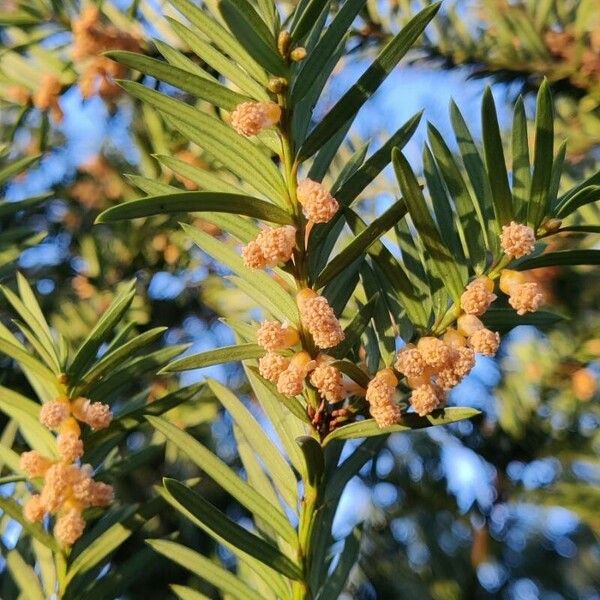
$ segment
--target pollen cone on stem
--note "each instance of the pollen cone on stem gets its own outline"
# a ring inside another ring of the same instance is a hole
[[[526,283],[515,285],[511,288],[511,292],[508,300],[510,305],[514,308],[518,315],[523,315],[529,312],[536,312],[545,300],[544,294],[539,284],[535,282],[526,282]]]
[[[277,380],[277,390],[282,394],[289,396],[296,396],[303,392],[305,378],[316,366],[316,361],[313,360],[307,352],[303,351],[294,356],[290,361],[287,367],[279,376]]]
[[[494,285],[493,281],[486,277],[481,277],[468,284],[460,299],[460,304],[463,311],[467,314],[478,316],[483,315],[488,309],[492,302],[496,299],[496,295],[493,293]]]
[[[255,240],[250,241],[242,250],[242,257],[245,265],[250,268],[256,268],[274,267],[279,264],[288,262],[292,257],[296,242],[296,228],[290,225],[280,227],[263,229]]]
[[[268,351],[282,350],[296,345],[299,341],[299,334],[297,330],[285,323],[281,323],[278,321],[264,321],[256,332],[257,343]]]
[[[281,107],[277,104],[273,102],[255,102],[249,101],[238,104],[231,114],[230,119],[231,125],[237,133],[249,137],[258,135],[262,131],[273,126],[279,122],[281,118]]]
[[[307,219],[310,223],[326,223],[330,221],[337,212],[339,208],[338,202],[331,194],[321,183],[309,179],[305,179],[299,183],[297,190],[297,196],[298,202],[302,205],[304,214]]]
[[[529,226],[511,221],[509,225],[504,225],[500,236],[501,246],[505,254],[511,258],[521,258],[533,252],[536,240],[534,230]]]
[[[323,360],[317,360],[317,365],[310,375],[310,382],[318,391],[321,396],[330,403],[335,403],[341,401],[345,397],[346,391],[343,381],[343,377],[341,372],[337,368]]]
[[[264,356],[259,359],[259,372],[262,377],[273,383],[276,383],[280,375],[288,368],[290,361],[289,359],[273,352],[268,352]]]
[[[476,331],[469,337],[468,341],[469,345],[475,352],[491,357],[495,356],[500,344],[500,338],[499,333],[484,328]]]
[[[435,410],[443,406],[445,400],[443,391],[439,386],[432,384],[425,384],[413,390],[410,398],[410,402],[418,416],[425,416]]]
[[[398,372],[409,378],[422,376],[427,367],[427,365],[421,353],[413,344],[409,344],[398,352],[394,366]]]
[[[529,281],[525,273],[513,270],[505,269],[500,273],[500,289],[509,296],[509,303],[519,315],[523,315],[529,312],[536,312],[545,301],[545,296],[542,288],[537,282]]]
[[[297,303],[302,323],[310,333],[315,343],[319,348],[324,349],[335,347],[344,340],[345,335],[340,323],[336,317],[334,312],[325,297],[317,295],[313,290],[306,288],[297,294]]]
[[[369,404],[369,411],[380,428],[387,427],[399,422],[401,415],[401,410],[399,405],[395,401],[395,391],[398,384],[398,379],[392,370],[388,368],[380,371],[375,375],[368,385],[365,397]]]

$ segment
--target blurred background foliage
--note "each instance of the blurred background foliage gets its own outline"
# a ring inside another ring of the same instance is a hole
[[[392,436],[349,486],[334,528],[341,537],[365,518],[360,565],[353,571],[344,597],[360,599],[428,598],[439,600],[486,598],[600,599],[600,451],[598,381],[600,373],[600,282],[597,268],[539,268],[537,275],[566,318],[544,331],[521,326],[508,335],[496,360],[481,359],[472,375],[453,392],[459,403],[484,410],[480,419],[429,432]],[[93,226],[96,215],[109,206],[140,195],[148,182],[191,190],[199,188],[186,164],[210,173],[220,167],[197,147],[187,146],[155,112],[122,95],[112,79],[132,75],[97,54],[106,49],[133,48],[153,56],[170,52],[178,42],[162,15],[170,10],[158,0],[102,1],[103,28],[100,47],[88,48],[79,32],[86,5],[73,0],[4,0],[0,5],[0,231],[0,277],[11,287],[17,267],[37,289],[47,319],[75,345],[82,340],[114,297],[121,282],[137,277],[137,295],[127,317],[140,332],[159,325],[168,327],[158,346],[190,343],[194,352],[233,342],[230,331],[216,316],[216,312],[233,320],[254,315],[251,303],[224,280],[222,271],[186,239],[175,218],[157,217],[109,226]],[[537,89],[546,76],[552,85],[558,122],[556,145],[568,139],[567,168],[571,181],[582,181],[600,163],[600,12],[597,0],[448,0],[412,54],[409,66],[399,68],[359,116],[354,136],[341,155],[340,166],[370,138],[371,149],[419,108],[445,133],[449,131],[448,100],[452,94],[472,122],[485,84],[491,82],[507,130],[512,103],[522,94],[530,117]],[[225,562],[231,557],[166,509],[150,519],[114,555],[109,570],[132,579],[126,598],[166,598],[169,583],[186,583],[217,599],[213,589],[151,553],[142,540],[180,530],[180,541],[207,554],[217,551]],[[344,91],[370,55],[427,2],[395,0],[368,3],[347,39],[348,55],[338,64],[323,100],[322,112]],[[164,473],[184,480],[199,473],[177,450],[153,440],[153,432],[143,429],[121,440],[114,458],[137,457],[120,475],[117,496],[128,502],[147,502]],[[231,422],[219,415],[211,394],[205,391],[169,412],[170,421],[186,427],[238,469]],[[115,398],[121,404],[138,397],[161,398],[181,383],[148,371]],[[362,195],[361,211],[370,216],[381,211],[394,192],[388,171]],[[214,366],[182,377],[184,385],[213,376],[247,394],[239,368]],[[0,358],[1,384],[29,395],[28,383],[7,359]],[[203,494],[234,517],[244,512],[206,479]],[[0,597],[16,599],[14,584],[0,558]],[[406,150],[414,165],[418,161],[426,127],[422,125]],[[589,223],[600,225],[600,211],[596,203],[577,211]],[[0,516],[2,552],[14,544],[15,535]],[[145,567],[143,577],[134,581],[132,558],[139,553]],[[220,229],[206,220],[187,220],[216,237]],[[588,247],[598,246],[598,234],[574,234]],[[2,439],[16,434],[12,422],[0,419]],[[15,493],[14,483],[0,484],[1,495]],[[0,319],[9,321],[7,306],[0,303]],[[176,155],[177,163],[157,160],[160,155]],[[183,48],[178,48],[185,60],[197,60]],[[151,36],[164,40],[160,47],[148,42]]]

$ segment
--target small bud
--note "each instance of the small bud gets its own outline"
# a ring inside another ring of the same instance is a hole
[[[294,356],[287,367],[279,376],[277,380],[277,390],[282,394],[289,396],[295,396],[301,393],[303,389],[305,379],[309,372],[315,368],[316,363],[307,352],[303,351]]]
[[[289,359],[272,352],[269,352],[259,359],[259,372],[261,376],[270,381],[276,383],[280,375],[286,370],[290,363]]]
[[[516,270],[503,269],[500,275],[500,280],[499,285],[500,289],[504,294],[509,295],[511,294],[511,290],[514,286],[523,284],[527,282],[527,277],[523,272],[515,271]]]
[[[68,401],[63,401],[62,398],[57,400],[51,401],[44,403],[40,409],[39,416],[40,422],[46,427],[50,429],[58,429],[65,420],[69,417],[70,413]]]
[[[278,94],[283,92],[288,86],[288,82],[285,78],[281,77],[278,77],[270,79],[267,85],[268,90],[273,93]]]
[[[303,47],[297,47],[290,53],[290,57],[292,61],[296,62],[300,62],[301,61],[306,57],[307,53],[306,49]]]
[[[467,337],[471,335],[477,331],[484,328],[484,326],[480,319],[477,316],[469,314],[464,314],[459,317],[457,321],[457,329],[459,333]]]
[[[64,546],[72,546],[78,538],[82,536],[85,526],[85,522],[82,517],[80,512],[75,509],[72,509],[59,517],[56,522],[54,530],[54,534],[58,541]]]
[[[317,366],[310,376],[310,381],[317,389],[323,398],[332,403],[339,402],[344,398],[345,392],[342,375],[338,369],[331,365],[326,364],[322,364]]]
[[[466,345],[466,340],[464,336],[460,332],[453,328],[449,328],[446,332],[443,337],[443,341],[450,346],[454,348],[462,347]]]
[[[541,228],[544,231],[549,234],[555,232],[559,230],[562,224],[562,220],[555,218],[550,218],[542,223]]]
[[[273,102],[249,102],[240,103],[232,112],[230,118],[231,126],[240,134],[248,137],[257,135],[262,131],[278,123],[281,117],[281,107],[277,104]]]
[[[291,43],[291,36],[289,31],[284,30],[279,33],[277,43],[277,47],[280,54],[285,58],[288,56]]]
[[[419,350],[411,344],[400,350],[396,358],[395,365],[396,370],[406,376],[412,378],[421,376],[425,371],[427,366]]]

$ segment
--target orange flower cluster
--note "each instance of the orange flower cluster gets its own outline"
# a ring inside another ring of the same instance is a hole
[[[63,120],[64,114],[59,104],[59,97],[62,89],[62,85],[58,77],[52,74],[45,74],[41,80],[41,85],[35,93],[32,98],[33,105],[38,109],[42,111],[49,111],[55,121],[60,122]]]
[[[72,21],[72,29],[74,38],[73,45],[73,57],[75,61],[83,63],[84,67],[79,83],[82,96],[88,98],[97,93],[105,100],[112,100],[121,93],[120,89],[113,80],[123,77],[126,73],[126,68],[101,54],[109,50],[124,50],[138,53],[140,49],[140,43],[138,38],[130,33],[122,31],[112,25],[102,23],[100,12],[96,6],[87,6],[77,18]]]
[[[259,328],[256,335],[257,343],[268,352],[259,359],[259,371],[262,377],[276,384],[279,392],[289,396],[294,396],[302,393],[306,378],[310,373],[310,383],[316,388],[323,399],[333,403],[341,400],[346,396],[341,372],[330,364],[333,360],[324,355],[320,355],[314,361],[305,350],[295,354],[291,359],[276,353],[279,351],[292,348],[300,342],[299,332],[287,324],[276,321],[264,321]]]
[[[123,193],[125,187],[123,181],[117,172],[103,156],[95,156],[79,166],[80,173],[86,176],[74,182],[69,191],[71,196],[81,204],[85,209],[96,209],[106,204],[106,200],[117,200]]]
[[[40,422],[48,428],[58,433],[57,444],[60,460],[55,462],[36,451],[22,453],[20,461],[21,469],[31,478],[44,478],[44,483],[41,493],[33,495],[24,506],[24,517],[30,521],[41,521],[47,513],[57,516],[54,532],[58,540],[64,545],[71,545],[82,535],[85,525],[82,513],[84,509],[93,506],[107,506],[113,499],[113,490],[110,485],[94,481],[92,477],[92,470],[89,465],[81,466],[77,464],[84,451],[79,422],[86,423],[93,430],[103,429],[109,425],[112,419],[112,414],[108,405],[81,397],[71,401],[65,395],[42,405],[39,416]]]
[[[431,336],[421,338],[416,345],[409,344],[398,353],[395,363],[395,367],[398,372],[405,376],[408,384],[413,390],[410,401],[414,409],[419,415],[423,416],[444,405],[445,401],[445,392],[457,385],[471,370],[475,362],[475,354],[474,349],[468,346],[466,338],[456,330],[450,329],[442,340]]]
[[[258,344],[269,351],[282,350],[296,345],[299,341],[299,335],[297,330],[291,327],[286,323],[283,324],[277,321],[264,321],[259,328],[256,335]]]
[[[292,396],[301,393],[304,379],[308,373],[312,364],[309,354],[301,352],[290,359],[279,354],[275,351],[288,349],[298,344],[300,340],[298,331],[286,323],[281,323],[277,321],[264,321],[256,332],[257,343],[268,352],[259,359],[259,373],[266,379],[276,384],[279,392]]]
[[[72,545],[82,534],[85,527],[82,511],[89,507],[106,507],[113,501],[113,487],[105,483],[93,481],[91,465],[78,466],[72,463],[61,461],[53,462],[36,451],[31,451],[21,454],[20,467],[30,478],[43,478],[44,483],[40,493],[32,495],[24,507],[24,517],[31,522],[41,521],[47,513],[57,515],[54,529],[54,533],[59,542],[66,546]]]

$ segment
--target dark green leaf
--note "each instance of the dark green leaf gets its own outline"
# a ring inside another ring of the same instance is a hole
[[[551,252],[545,253],[535,257],[524,259],[516,264],[515,268],[519,270],[527,270],[542,267],[555,266],[592,265],[596,265],[600,264],[600,250],[590,249],[585,250],[571,250]]]
[[[495,253],[499,247],[499,240],[498,236],[500,231],[498,224],[494,218],[493,197],[489,179],[482,158],[465,121],[456,103],[452,100],[450,113],[452,125],[459,148],[462,160],[472,188],[480,207],[480,211],[487,223],[487,238],[489,246]]]
[[[327,62],[346,34],[357,15],[365,4],[367,0],[348,0],[343,5],[315,47],[304,60],[297,76],[291,92],[292,101],[295,105],[307,94],[318,77],[322,72]],[[314,15],[315,19],[321,12]]]
[[[549,187],[549,194],[548,205],[550,214],[554,214],[557,201],[562,173],[566,156],[567,140],[564,140],[560,145],[553,162],[551,179]]]
[[[512,309],[491,308],[482,316],[482,320],[487,327],[495,331],[507,331],[517,326],[524,325],[530,325],[538,327],[544,327],[552,325],[565,319],[562,315],[545,311],[538,311],[520,316]]]
[[[324,457],[322,448],[320,442],[312,436],[305,435],[297,439],[298,444],[304,456],[307,469],[307,483],[313,487],[317,486],[324,472]]]
[[[320,288],[328,283],[367,251],[370,246],[376,241],[406,214],[406,205],[402,200],[398,200],[380,216],[373,221],[370,225],[357,236],[337,255],[332,259],[318,277],[315,284],[316,288]]]
[[[346,180],[336,192],[335,197],[341,204],[349,206],[368,185],[373,181],[390,162],[393,148],[403,148],[412,137],[418,126],[422,115],[422,111],[413,116],[407,121],[376,151]]]
[[[103,223],[158,215],[169,214],[203,212],[222,212],[248,216],[280,224],[290,224],[294,222],[291,215],[282,209],[272,204],[259,199],[239,194],[191,191],[142,198],[119,204],[109,208],[100,214],[96,219],[96,223]]]
[[[457,264],[449,249],[444,243],[430,213],[416,178],[409,164],[400,151],[394,149],[392,160],[402,194],[410,215],[436,270],[437,274],[444,282],[449,292],[455,300],[459,299],[464,289],[462,278]]]
[[[4,202],[0,202],[0,218],[10,216],[20,211],[32,208],[43,202],[54,195],[51,193],[44,194],[18,201]]]
[[[362,387],[366,389],[367,386],[370,380],[369,375],[353,362],[346,360],[337,360],[332,363],[335,367],[346,375]]]
[[[100,360],[76,382],[74,389],[77,395],[83,395],[89,385],[115,367],[120,365],[127,359],[136,354],[138,350],[150,344],[159,338],[167,329],[167,327],[157,327],[142,333],[111,351],[104,354]]]
[[[554,215],[558,218],[564,218],[582,206],[600,200],[600,185],[593,185],[582,189],[568,198],[565,202],[558,207]]]
[[[412,18],[399,33],[385,46],[371,65],[353,86],[343,96],[315,128],[304,142],[298,153],[300,160],[304,160],[312,155],[351,118],[355,115],[361,107],[379,87],[397,64],[419,37],[429,22],[439,10],[440,4],[434,3],[424,9]]]
[[[544,80],[538,92],[536,108],[536,130],[533,169],[533,174],[531,182],[527,215],[527,221],[536,230],[547,213],[549,204],[549,189],[552,176],[554,133],[554,125],[553,104],[548,82]]]
[[[70,366],[67,371],[70,381],[76,381],[95,358],[100,347],[123,317],[133,300],[135,293],[133,290],[135,280],[127,285],[123,292],[117,296],[111,305],[100,318],[97,324],[89,334],[77,351]]]
[[[348,326],[344,329],[345,339],[339,345],[329,351],[330,355],[340,359],[345,357],[360,340],[361,336],[373,317],[379,295],[370,298],[368,302],[358,310],[355,316]]]
[[[309,0],[302,5],[300,2],[294,14],[294,20],[291,29],[291,37],[294,42],[298,42],[307,35],[330,0]]]
[[[318,596],[319,600],[338,600],[346,585],[350,572],[356,563],[360,547],[361,529],[355,528],[349,536],[345,537],[344,546],[335,569],[327,579]]]
[[[485,160],[493,201],[494,210],[497,222],[501,226],[509,223],[513,217],[512,194],[509,186],[502,141],[499,128],[494,100],[491,90],[488,86],[484,92],[482,108],[482,129]]]
[[[221,0],[219,8],[222,15],[232,32],[241,44],[256,61],[270,73],[284,77],[288,76],[288,69],[280,54],[276,50],[275,41],[268,27],[247,0]]]
[[[293,580],[299,580],[303,577],[300,568],[274,546],[232,521],[223,513],[201,496],[179,482],[172,479],[164,479],[164,486],[171,497],[175,500],[176,506],[182,513],[193,521],[202,523],[211,534],[219,536],[239,549]]]
[[[124,51],[112,51],[104,54],[120,63],[178,88],[193,95],[199,99],[204,100],[224,109],[230,111],[243,102],[251,100],[249,96],[242,95],[222,85],[164,62],[136,53]]]
[[[465,263],[464,253],[458,233],[454,216],[446,188],[442,179],[438,166],[428,145],[424,145],[423,154],[423,164],[424,174],[431,200],[434,213],[441,235],[456,258],[461,264]],[[416,249],[413,242],[408,248],[408,258],[405,248],[401,248],[404,262],[409,268],[409,273],[413,276],[423,270],[416,254]],[[405,221],[403,221],[404,227],[399,224],[397,229],[400,237],[407,242],[412,242],[412,235]],[[418,262],[417,271],[408,265],[408,261],[412,259]]]
[[[265,349],[255,344],[249,343],[223,347],[183,357],[167,365],[161,372],[177,372],[189,370],[231,362],[238,362],[243,360],[262,357],[265,353]]]
[[[474,408],[453,407],[440,410],[424,417],[421,417],[414,413],[407,413],[402,415],[401,423],[388,427],[380,428],[377,424],[374,419],[368,419],[345,425],[335,430],[325,438],[323,445],[326,445],[335,439],[346,439],[363,438],[388,434],[398,432],[402,432],[439,425],[444,425],[471,418],[481,413]]]
[[[436,128],[429,124],[428,133],[432,151],[451,198],[453,198],[471,265],[479,274],[485,268],[486,254],[485,224],[483,216],[479,211],[479,205],[473,199],[464,181],[460,170],[442,136]]]
[[[523,100],[520,95],[515,104],[513,117],[512,140],[512,187],[514,202],[514,214],[519,221],[523,221],[526,217],[527,209],[527,204],[531,182],[531,172],[527,126],[527,120]]]

